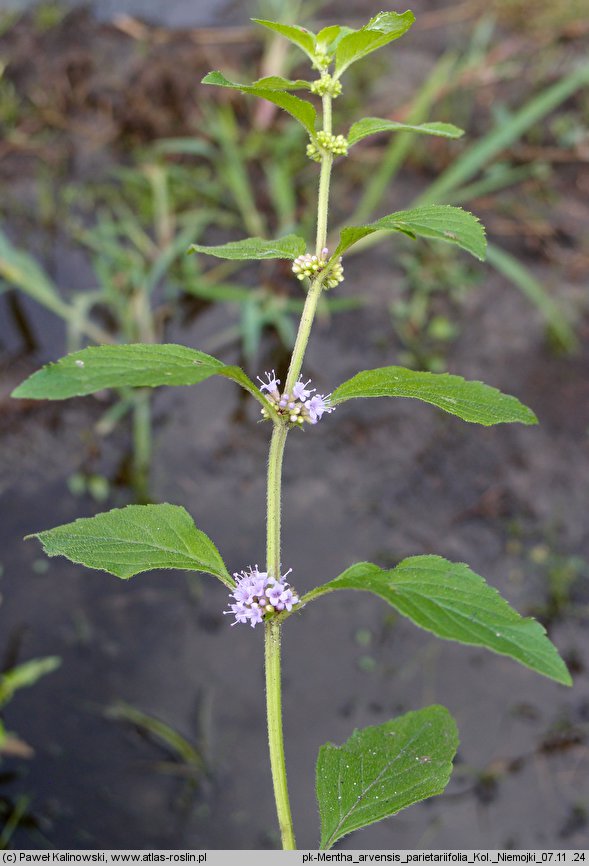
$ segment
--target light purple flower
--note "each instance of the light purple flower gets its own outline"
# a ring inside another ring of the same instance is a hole
[[[246,623],[251,617],[251,609],[246,606],[242,601],[235,604],[230,604],[230,611],[224,611],[225,614],[233,614],[235,617],[235,621],[230,625],[234,625],[240,623]]]
[[[299,602],[299,596],[293,593],[291,588],[287,587],[281,594],[279,602],[277,606],[281,605],[280,609],[286,609],[287,611],[291,611],[293,606]]]
[[[309,380],[304,384],[302,380],[302,376],[300,376],[299,379],[293,388],[293,397],[298,400],[304,403],[310,396],[315,389],[310,390],[306,387],[310,384],[311,380]]]
[[[325,396],[316,394],[314,388],[310,388],[311,380],[304,381],[300,374],[290,393],[285,390],[282,394],[278,389],[279,382],[274,370],[270,373],[266,372],[267,383],[257,376],[261,384],[261,391],[268,391],[267,398],[273,405],[278,415],[293,425],[301,426],[305,423],[316,424],[321,418],[323,414],[333,412],[334,408],[329,404],[329,395]],[[261,411],[264,418],[269,419],[268,411],[265,406]]]
[[[255,627],[256,624],[263,621],[263,611],[259,605],[255,604],[251,607],[250,623],[251,627]]]
[[[336,408],[329,405],[329,399],[330,395],[325,396],[317,394],[315,394],[306,405],[306,407],[310,417],[310,422],[313,424],[317,423],[321,418],[324,413],[331,413]]]
[[[247,581],[243,581],[236,586],[233,596],[239,604],[250,604],[253,596],[251,585]]]
[[[278,581],[264,572],[260,572],[257,566],[239,573],[235,573],[236,585],[230,596],[236,601],[229,604],[229,610],[224,612],[235,615],[235,620],[231,625],[249,622],[252,627],[264,620],[264,616],[285,610],[290,611],[299,601],[299,597],[294,593],[286,580],[290,570]]]
[[[284,584],[277,582],[267,588],[266,594],[268,601],[272,606],[276,606],[278,604],[285,589],[286,584]]]
[[[260,388],[261,392],[265,390],[269,393],[278,393],[278,386],[281,382],[281,380],[277,379],[274,369],[270,372],[266,372],[263,374],[267,377],[268,381],[264,382],[258,375],[257,380],[261,383]]]

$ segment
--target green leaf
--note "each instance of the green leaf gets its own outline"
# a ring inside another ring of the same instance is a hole
[[[232,82],[227,79],[218,70],[209,73],[202,79],[202,83],[225,87],[268,100],[286,111],[303,125],[310,135],[314,135],[317,115],[314,106],[305,100],[288,93],[255,84],[251,85],[244,85]]]
[[[454,139],[461,137],[465,132],[452,124],[440,122],[431,122],[415,125],[402,123],[392,120],[368,117],[353,124],[347,136],[348,142],[350,146],[369,136],[388,131],[407,131],[439,136]]]
[[[128,344],[130,345],[90,347],[68,355],[34,373],[13,391],[12,396],[16,398],[37,399],[63,399],[90,394],[108,388],[135,387],[155,387],[165,385],[186,386],[196,384],[214,375],[221,375],[234,381],[250,393],[273,415],[274,409],[256,386],[239,367],[226,365],[209,355],[184,346],[172,344]]]
[[[283,91],[303,89],[307,90],[311,90],[311,82],[299,79],[295,80],[291,80],[277,75],[271,75],[257,80],[254,84],[255,87],[274,90]]]
[[[465,564],[451,562],[439,556],[423,555],[407,558],[393,569],[384,570],[371,563],[356,564],[328,583],[308,593],[301,601],[305,603],[328,592],[339,589],[365,590],[375,593],[416,624],[439,637],[471,645],[484,647],[499,654],[508,656],[535,671],[562,684],[571,685],[572,681],[566,666],[555,647],[548,638],[542,625],[532,618],[523,618],[502,597],[497,590],[491,587]]]
[[[57,669],[61,664],[61,658],[53,656],[36,659],[32,659],[16,666],[0,674],[0,707],[4,706],[13,696],[17,690],[35,685],[41,678]]]
[[[335,50],[337,46],[343,37],[349,34],[357,32],[357,31],[346,26],[335,25],[331,25],[322,29],[316,36],[316,46],[319,46],[331,55]]]
[[[393,12],[381,12],[370,20],[362,29],[348,34],[339,41],[336,51],[335,77],[339,78],[344,71],[353,63],[405,34],[416,20],[411,10],[400,14]]]
[[[340,385],[332,394],[331,401],[334,405],[350,399],[365,397],[405,397],[418,399],[433,405],[468,422],[489,426],[501,423],[519,422],[528,425],[538,423],[535,414],[515,398],[479,381],[468,381],[457,375],[413,371],[402,367],[391,366],[361,372]]]
[[[453,759],[459,743],[456,725],[450,713],[443,706],[431,706],[416,712],[412,712],[383,724],[358,730],[340,747],[328,743],[320,748],[316,770],[317,795],[321,820],[321,849],[329,849],[341,838],[351,832],[393,815],[411,805],[443,792],[451,776]]]
[[[339,244],[332,258],[334,260],[341,255],[355,243],[365,237],[379,231],[394,231],[403,233],[414,239],[417,236],[454,243],[482,261],[485,257],[486,245],[484,228],[473,214],[460,208],[447,205],[432,205],[394,213],[364,226],[348,227],[342,230]]]
[[[207,246],[196,244],[190,246],[189,251],[203,253],[224,259],[241,260],[287,259],[293,260],[306,252],[306,244],[304,239],[292,234],[276,240],[268,240],[256,237],[214,246]]]
[[[275,22],[269,20],[253,18],[252,21],[283,36],[303,50],[312,61],[314,59],[315,49],[315,35],[310,31],[300,26],[283,24]]]
[[[152,505],[130,505],[88,518],[80,518],[71,523],[27,536],[39,539],[47,556],[64,556],[73,562],[107,572],[123,579],[154,569],[178,569],[206,572],[217,577],[228,586],[232,586],[232,580],[213,542],[201,531],[196,528],[191,517],[183,507],[169,504]]]

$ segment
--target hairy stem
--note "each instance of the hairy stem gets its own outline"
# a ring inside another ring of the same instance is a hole
[[[295,850],[296,846],[288,793],[283,738],[281,694],[281,624],[270,619],[265,625],[265,658],[268,735],[270,758],[278,820],[281,836],[283,850]]]
[[[300,374],[302,365],[317,307],[323,286],[322,276],[313,281],[308,291],[295,342],[285,386],[285,390],[290,393]],[[332,153],[324,153],[322,157],[318,202],[316,253],[319,258],[326,244],[330,185],[333,157]],[[324,126],[325,131],[331,132],[331,96],[323,96]]]
[[[316,312],[317,306],[322,290],[322,280],[321,276],[312,282],[307,295],[300,322],[295,344],[292,355],[285,385],[285,391],[290,394],[300,374],[312,326]]]
[[[296,848],[287,783],[282,724],[280,642],[281,644],[280,623],[270,619],[265,626],[265,664],[268,740],[275,800],[283,850],[292,850]],[[268,466],[267,503],[267,572],[278,580],[281,575],[281,493],[282,465],[288,427],[281,422],[275,422],[271,439]]]
[[[267,500],[267,572],[278,580],[281,575],[281,488],[283,455],[288,429],[284,423],[275,422],[271,440],[268,465]]]
[[[268,736],[271,768],[276,806],[283,850],[292,850],[296,848],[287,784],[282,721],[280,644],[281,640],[281,621],[274,619],[266,621],[265,634],[265,665]],[[280,580],[281,572],[281,479],[283,458],[288,428],[282,421],[275,421],[271,440],[268,467],[267,514],[267,573]],[[308,291],[285,384],[285,391],[290,393],[299,376],[324,281],[320,277],[313,281]],[[326,244],[330,181],[333,159],[332,153],[323,153],[322,158],[318,200],[316,250],[319,257]],[[331,133],[331,97],[327,94],[323,99],[324,130]]]
[[[318,204],[317,230],[316,241],[316,254],[319,258],[323,249],[326,245],[330,182],[333,159],[332,153],[324,153],[322,157]],[[331,96],[327,95],[323,97],[323,107],[324,131],[328,133],[332,132],[332,101]]]

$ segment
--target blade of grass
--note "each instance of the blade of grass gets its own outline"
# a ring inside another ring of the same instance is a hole
[[[232,194],[248,233],[252,236],[266,237],[267,233],[263,218],[256,205],[255,198],[242,152],[237,143],[237,124],[233,110],[230,106],[225,106],[223,110],[216,109],[215,122],[213,127],[217,142],[222,152],[223,160],[219,167],[220,173],[226,177],[226,188]]]
[[[414,201],[412,206],[446,202],[454,190],[471,179],[482,168],[500,153],[514,143],[529,129],[582,87],[589,84],[589,64],[584,64],[535,96],[511,116],[509,122],[501,124],[469,148]]]
[[[109,706],[105,711],[105,716],[116,721],[123,721],[129,723],[158,740],[165,746],[182,762],[198,769],[202,772],[206,772],[205,762],[198,749],[177,731],[167,724],[159,719],[143,712],[123,701],[119,701]]]
[[[29,806],[31,798],[26,795],[20,795],[17,799],[12,812],[6,821],[0,835],[0,850],[6,850],[12,837],[16,831]]]
[[[487,261],[500,273],[520,289],[529,301],[537,307],[547,322],[548,328],[551,335],[562,349],[568,352],[574,350],[577,344],[577,338],[571,326],[566,319],[558,305],[547,293],[543,286],[524,265],[513,256],[493,244],[489,244],[487,248]]]
[[[550,166],[545,163],[534,163],[518,166],[506,166],[500,171],[494,171],[484,177],[456,190],[448,195],[445,200],[448,204],[458,204],[462,205],[473,199],[484,196],[515,185],[531,178],[540,178],[545,179],[550,173]]]
[[[197,231],[194,226],[189,225],[177,234],[159,253],[148,273],[146,277],[145,286],[147,293],[150,294],[168,271],[175,259],[186,254],[186,251],[193,240]]]
[[[87,319],[82,317],[76,308],[62,299],[58,288],[34,258],[29,254],[15,248],[5,235],[0,231],[0,277],[4,279],[8,285],[16,288],[55,314],[68,324],[99,344],[113,342],[112,337],[104,330]]]
[[[168,184],[168,173],[165,167],[161,165],[152,164],[145,166],[144,171],[149,182],[152,193],[154,214],[153,218],[154,232],[157,244],[161,247],[171,243],[174,232],[174,215],[170,208],[170,200]]]

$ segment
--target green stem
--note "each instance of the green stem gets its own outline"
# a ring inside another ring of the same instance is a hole
[[[149,481],[152,446],[150,392],[146,389],[137,389],[133,394],[133,484],[137,496],[140,501],[145,503],[149,502]]]
[[[333,154],[324,152],[322,156],[319,192],[318,199],[318,210],[316,244],[316,254],[319,258],[323,249],[326,245],[330,182],[333,159]],[[325,133],[331,133],[332,129],[332,98],[328,95],[323,96],[323,125]]]
[[[292,355],[285,386],[285,392],[290,393],[300,374],[304,357],[317,307],[323,286],[322,278],[318,277],[312,283],[308,291]],[[326,245],[330,184],[334,156],[330,153],[324,153],[322,157],[318,202],[316,249],[316,254],[318,258]],[[331,132],[332,126],[332,120],[331,110],[332,100],[330,95],[323,96],[324,128],[326,132]]]
[[[272,435],[269,454],[268,469],[267,504],[267,572],[278,580],[281,575],[281,488],[283,455],[288,429],[282,422],[275,422]]]
[[[296,847],[287,784],[282,721],[280,644],[281,640],[281,623],[279,619],[271,619],[266,622],[265,633],[265,663],[268,736],[271,768],[277,813],[283,849],[293,851]],[[268,468],[267,513],[267,573],[279,580],[281,575],[281,487],[282,465],[288,427],[284,422],[275,420],[270,446]],[[312,325],[323,286],[323,281],[320,277],[313,281],[307,294],[285,385],[285,391],[290,393],[299,376]],[[333,158],[332,153],[323,153],[322,158],[318,202],[316,247],[318,257],[326,244],[330,181]],[[331,133],[331,97],[326,95],[323,99],[324,129]]]
[[[323,284],[320,276],[318,279],[314,280],[307,294],[305,304],[301,318],[293,351],[285,385],[285,391],[290,394],[300,374],[304,357],[316,311],[318,302],[321,295]]]
[[[265,625],[265,658],[268,735],[271,768],[278,820],[281,836],[283,850],[295,850],[296,846],[289,800],[286,771],[282,722],[281,685],[281,627],[279,622],[270,619]]]

